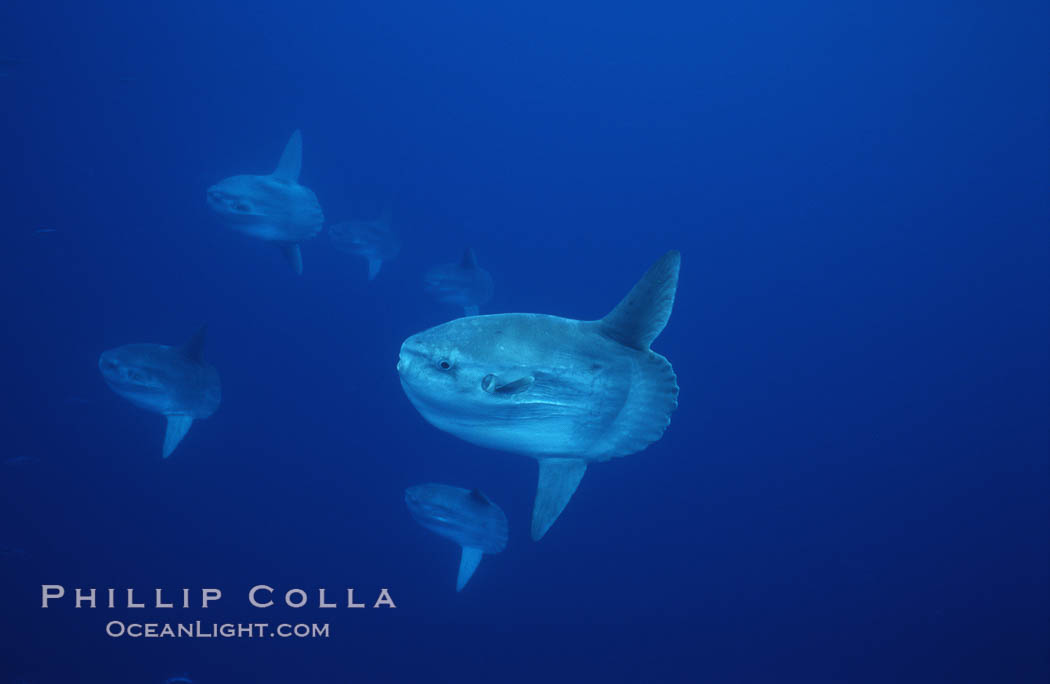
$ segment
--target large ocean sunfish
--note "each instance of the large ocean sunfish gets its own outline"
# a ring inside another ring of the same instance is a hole
[[[508,537],[508,523],[504,512],[478,489],[470,490],[442,484],[425,484],[408,488],[405,493],[405,501],[410,514],[420,525],[458,544],[462,548],[456,588],[457,592],[461,590],[473,574],[485,553],[492,554],[502,552],[506,546]]]
[[[232,228],[252,237],[277,244],[297,274],[302,274],[302,258],[299,243],[314,237],[322,228],[324,221],[322,209],[314,192],[298,183],[302,157],[302,139],[300,131],[295,130],[288,142],[277,166],[271,175],[237,175],[222,180],[207,190],[207,204]]]
[[[590,464],[636,453],[660,438],[670,422],[670,413],[677,407],[678,385],[669,361],[649,348],[670,317],[678,280],[680,254],[673,250],[657,261],[613,311],[598,321],[582,321],[541,314],[497,314],[457,319],[412,336],[403,343],[397,367],[405,393],[422,416],[436,427],[479,446],[531,456],[539,462],[539,476],[531,527],[532,539],[540,539],[562,512]]]
[[[206,327],[202,328],[183,346],[170,346],[158,344],[130,344],[103,352],[99,360],[99,367],[104,379],[112,390],[135,405],[167,417],[167,425],[162,454],[165,459],[171,454],[190,428],[194,419],[210,417],[218,407],[221,399],[221,388],[219,376],[215,368],[202,359]]]
[[[467,248],[459,262],[436,265],[427,270],[424,277],[424,290],[441,303],[462,306],[466,316],[478,315],[480,304],[486,303],[493,297],[494,287],[491,275],[485,270],[479,267],[473,249]]]

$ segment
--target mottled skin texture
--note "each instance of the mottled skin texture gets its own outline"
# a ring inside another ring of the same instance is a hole
[[[298,243],[314,237],[322,228],[324,221],[323,213],[316,196],[308,187],[270,175],[238,175],[223,180],[207,190],[207,204],[233,229],[260,240],[282,243]]]
[[[113,391],[141,408],[165,415],[182,415],[197,418],[206,418],[213,414],[221,401],[221,387],[218,373],[212,365],[191,360],[177,347],[155,344],[132,344],[106,351],[100,356],[99,367],[104,379]]]
[[[413,518],[422,526],[462,546],[480,549],[485,553],[491,554],[503,551],[507,543],[508,527],[506,516],[500,508],[483,497],[466,489],[440,484],[426,484],[412,487],[406,490],[405,497],[406,505]]]
[[[540,314],[499,314],[458,319],[410,337],[402,346],[398,367],[405,392],[419,412],[436,427],[480,446],[538,457],[565,457],[597,462],[636,451],[658,438],[667,422],[640,435],[623,433],[621,416],[636,379],[657,363],[668,365],[658,354],[626,347],[600,334],[597,323]],[[517,384],[525,386],[515,391],[497,392],[491,388]]]

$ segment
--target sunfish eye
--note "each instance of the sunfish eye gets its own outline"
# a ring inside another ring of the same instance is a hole
[[[496,376],[492,374],[488,374],[482,379],[481,384],[481,388],[486,392],[491,393],[495,391],[496,385]]]
[[[443,370],[449,370],[451,367],[451,363],[447,360],[443,360],[437,365]]]

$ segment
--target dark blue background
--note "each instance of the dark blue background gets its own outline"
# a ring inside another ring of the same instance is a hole
[[[1050,120],[1050,14],[1045,3],[868,2],[664,4],[552,3],[22,2],[0,7],[0,203],[3,227],[3,457],[34,456],[39,464],[0,470],[0,544],[26,552],[0,561],[0,675],[36,682],[155,682],[184,671],[199,682],[434,681],[1045,681],[1050,671],[1048,523]],[[603,316],[666,248],[683,251],[681,285],[670,325],[653,346],[675,364],[681,403],[664,438],[644,452],[591,469],[564,515],[540,544],[528,540],[535,463],[471,446],[427,426],[403,396],[393,367],[403,338],[457,314],[422,296],[421,271],[470,245],[497,282],[490,312],[535,311],[589,319]],[[333,250],[325,234],[304,246],[305,275],[296,278],[276,250],[219,226],[204,205],[204,188],[226,175],[270,172],[293,128],[304,133],[303,183],[316,191],[330,222],[377,214],[390,201],[406,247],[372,284],[363,263]],[[159,458],[164,422],[109,393],[95,367],[101,350],[131,342],[181,343],[204,320],[211,326],[206,355],[222,373],[224,403],[213,418],[197,422],[171,460]],[[402,505],[404,487],[429,480],[485,489],[512,521],[508,550],[485,560],[464,593],[453,592],[458,550],[414,524]],[[329,641],[112,641],[102,627],[108,619],[332,622]],[[223,587],[226,597],[209,611],[40,610],[40,583],[106,587]],[[282,587],[392,589],[397,611],[247,611],[245,589],[259,581]]]

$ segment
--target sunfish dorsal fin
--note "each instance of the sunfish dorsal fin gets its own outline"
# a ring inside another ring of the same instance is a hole
[[[478,548],[463,546],[462,548],[461,559],[457,578],[456,591],[461,591],[474,573],[481,560],[484,552]]]
[[[287,261],[297,275],[302,275],[303,269],[302,257],[300,248],[297,243],[286,243],[279,246]]]
[[[168,458],[181,441],[192,425],[193,417],[185,415],[168,415],[166,431],[163,448],[163,458]]]
[[[680,264],[680,252],[670,250],[654,264],[615,308],[598,322],[601,333],[626,346],[641,350],[648,350],[652,342],[664,328],[670,316],[677,287]]]
[[[542,538],[559,516],[573,495],[586,471],[587,463],[581,459],[539,458],[539,475],[531,525],[531,536],[534,541]]]
[[[207,325],[203,324],[193,336],[184,344],[180,348],[183,354],[188,358],[199,363],[203,363],[203,354]]]
[[[296,129],[293,133],[288,141],[277,166],[272,175],[274,177],[278,179],[294,183],[298,182],[301,169],[302,153],[302,139],[300,130]]]
[[[472,248],[466,248],[461,261],[461,267],[467,269],[477,269],[477,264],[476,257]]]

